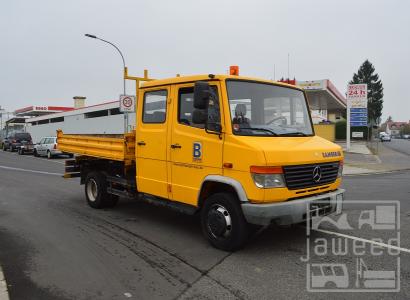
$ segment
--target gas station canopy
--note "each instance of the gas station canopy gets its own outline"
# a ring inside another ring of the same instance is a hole
[[[308,98],[309,104],[311,109],[316,110],[323,110],[342,111],[346,110],[346,99],[327,78],[323,80],[303,81],[297,81],[296,85],[302,88],[306,91]]]
[[[75,108],[71,107],[50,106],[30,106],[28,107],[22,108],[15,111],[14,114],[17,116],[26,116],[35,117],[49,114],[54,113],[69,111],[73,110]]]

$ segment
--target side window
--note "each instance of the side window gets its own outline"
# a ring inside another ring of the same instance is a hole
[[[143,123],[164,123],[166,119],[166,112],[167,90],[158,90],[156,91],[149,91],[144,94],[143,111],[143,117],[142,119]]]
[[[178,122],[181,124],[204,129],[204,124],[194,124],[192,121],[192,114],[194,109],[193,105],[194,89],[193,87],[189,87],[185,88],[180,88],[178,94]],[[217,96],[217,101],[213,104],[210,103],[208,110],[210,113],[212,109],[213,110],[211,115],[215,116],[215,109],[217,112],[217,119],[219,115],[219,104],[217,88],[215,86],[211,86]],[[218,120],[220,122],[220,116]]]

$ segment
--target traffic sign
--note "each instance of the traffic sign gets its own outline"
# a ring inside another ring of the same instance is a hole
[[[121,113],[122,112],[135,112],[135,96],[127,95],[120,95],[119,105]]]

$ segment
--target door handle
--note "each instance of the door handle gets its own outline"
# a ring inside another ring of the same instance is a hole
[[[179,149],[183,147],[177,143],[178,144],[171,144],[171,148],[174,149]]]
[[[143,141],[140,141],[136,143],[138,144],[136,145],[140,146],[144,146],[147,144]]]

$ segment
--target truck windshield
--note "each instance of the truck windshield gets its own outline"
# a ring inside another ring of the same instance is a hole
[[[236,80],[227,80],[227,88],[230,108],[233,133],[237,135],[268,136],[308,136],[313,135],[311,120],[308,112],[307,103],[303,92],[299,90],[285,87],[277,86],[272,84],[246,81]]]

